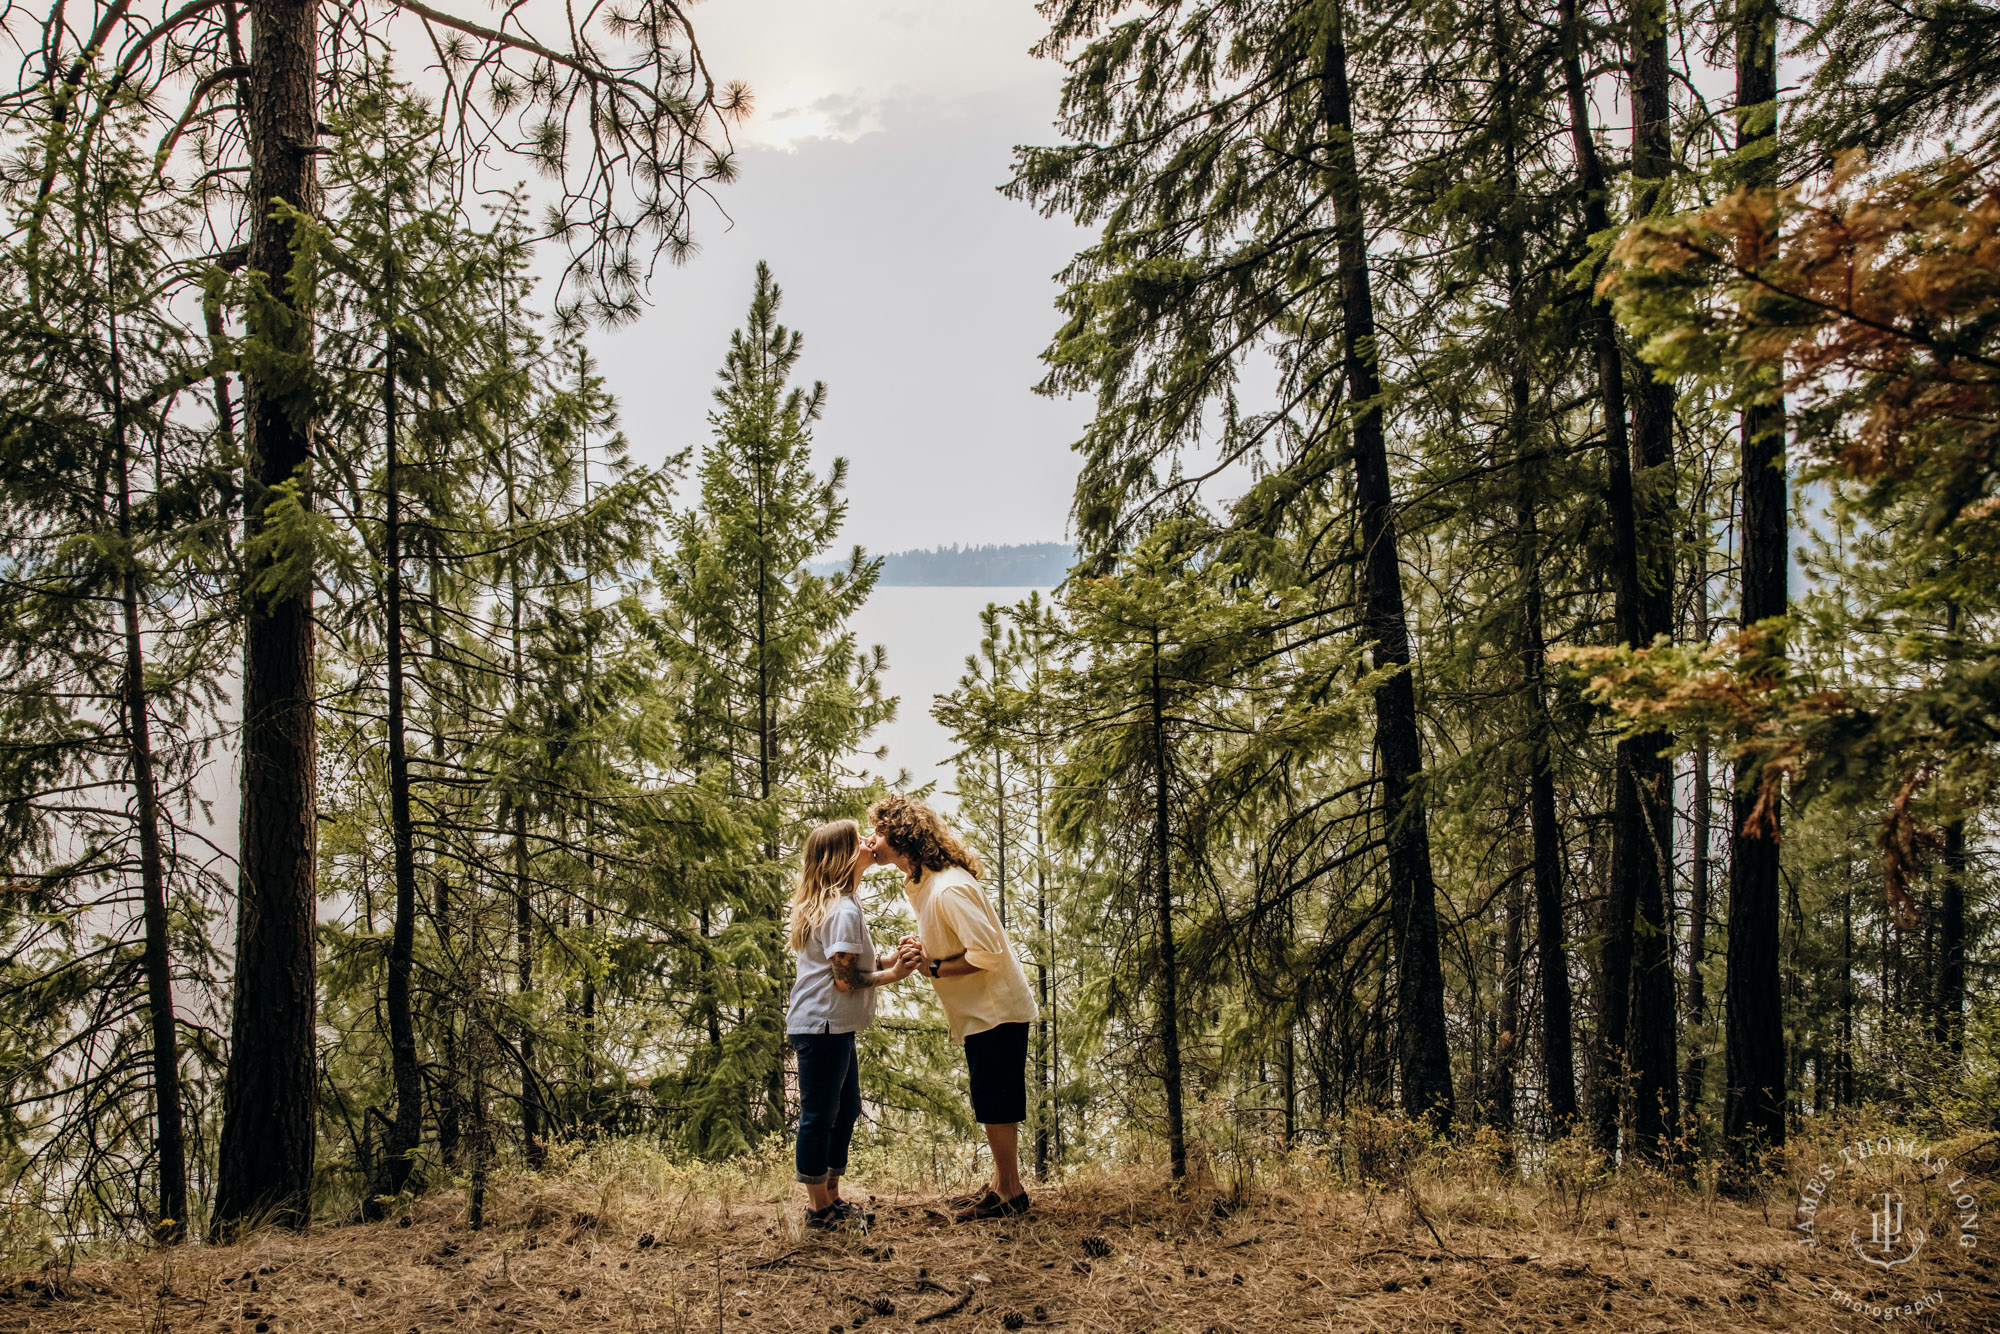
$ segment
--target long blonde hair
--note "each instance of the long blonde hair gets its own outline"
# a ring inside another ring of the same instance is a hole
[[[859,826],[852,819],[834,821],[817,826],[808,837],[803,850],[801,872],[789,905],[787,934],[789,946],[795,952],[803,951],[811,935],[839,899],[853,893],[859,884]]]

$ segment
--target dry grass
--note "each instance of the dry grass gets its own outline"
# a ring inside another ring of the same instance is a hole
[[[1308,1171],[1265,1178],[1249,1191],[1198,1187],[1176,1195],[1155,1174],[1083,1172],[1037,1194],[1031,1218],[949,1227],[933,1199],[884,1195],[870,1236],[811,1241],[800,1233],[796,1201],[778,1178],[528,1176],[497,1186],[488,1229],[467,1231],[462,1197],[441,1193],[418,1202],[404,1220],[296,1234],[264,1233],[236,1246],[83,1261],[15,1276],[0,1293],[0,1331],[176,1334],[466,1331],[795,1332],[925,1330],[948,1334],[1045,1326],[1094,1331],[1252,1332],[1311,1329],[1521,1331],[1593,1326],[1638,1331],[1858,1330],[1875,1323],[1832,1306],[1833,1288],[1856,1285],[1852,1268],[1800,1251],[1788,1237],[1789,1203],[1777,1194],[1767,1207],[1711,1201],[1672,1187],[1614,1186],[1584,1198],[1490,1180],[1431,1178],[1395,1190],[1332,1190]],[[1923,1322],[1938,1330],[2000,1330],[2000,1269],[1989,1254],[1940,1251],[1924,1285],[1944,1290],[1943,1308]]]

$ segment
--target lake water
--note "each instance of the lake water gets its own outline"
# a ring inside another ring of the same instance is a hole
[[[884,690],[900,698],[896,719],[880,728],[873,740],[888,747],[888,755],[876,768],[892,779],[898,767],[908,770],[914,786],[933,781],[937,784],[936,803],[942,809],[954,808],[954,768],[948,761],[955,748],[949,733],[930,716],[934,695],[952,691],[965,671],[965,658],[977,650],[981,636],[979,614],[989,602],[1009,606],[1036,590],[1022,587],[878,586],[852,624],[861,645],[883,645],[887,656]]]
[[[899,768],[908,770],[913,786],[936,782],[935,803],[943,810],[955,810],[952,737],[930,714],[934,695],[955,689],[967,655],[977,650],[980,639],[979,612],[990,602],[1010,606],[1035,590],[1025,587],[878,586],[852,624],[862,646],[883,645],[887,654],[884,692],[900,697],[897,718],[879,729],[872,742],[889,747],[886,759],[869,767],[891,779]],[[238,834],[238,789],[232,748],[224,746],[196,783],[201,796],[212,803],[208,819],[195,822],[217,846],[233,856]],[[217,725],[232,730],[236,720],[232,706]]]

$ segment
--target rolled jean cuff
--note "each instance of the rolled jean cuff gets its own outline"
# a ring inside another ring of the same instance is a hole
[[[806,1185],[821,1185],[826,1184],[832,1174],[828,1171],[824,1171],[815,1175],[811,1175],[795,1171],[795,1179],[798,1183]]]

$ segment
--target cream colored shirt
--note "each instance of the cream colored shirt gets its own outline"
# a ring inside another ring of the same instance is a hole
[[[918,932],[928,958],[945,959],[964,953],[965,960],[981,971],[931,980],[948,1019],[950,1040],[961,1044],[966,1037],[1010,1022],[1033,1022],[1038,1016],[1036,1003],[1010,941],[976,878],[962,868],[950,867],[926,874],[906,890],[917,920]]]

